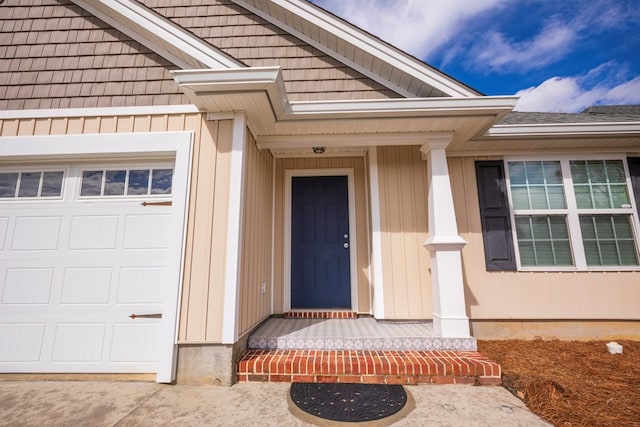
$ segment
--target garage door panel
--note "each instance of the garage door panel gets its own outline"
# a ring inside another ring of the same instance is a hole
[[[61,323],[57,324],[55,334],[52,358],[52,362],[99,362],[103,360],[103,355],[105,339],[106,323],[93,323],[80,322],[76,323]]]
[[[161,303],[163,299],[163,288],[161,285],[163,282],[163,277],[166,277],[167,269],[163,267],[127,267],[121,269],[118,287],[117,303],[121,304],[150,303]]]
[[[6,241],[9,222],[9,218],[7,217],[0,217],[0,251],[4,250],[6,245],[5,241]]]
[[[0,324],[0,341],[2,344],[0,347],[0,362],[39,362],[41,357],[42,347],[46,326],[44,323],[9,323],[7,324]]]
[[[108,216],[98,215],[82,216],[78,215],[72,217],[71,224],[71,229],[69,241],[69,249],[73,250],[102,249],[115,249],[118,233],[118,216]]]
[[[54,268],[9,268],[6,272],[6,276],[3,287],[1,300],[3,305],[8,304],[46,304],[50,303],[51,290],[53,282],[54,272]]]
[[[127,215],[125,221],[124,249],[164,249],[169,247],[168,233],[157,233],[157,230],[164,230],[171,226],[171,215]]]
[[[58,216],[50,216],[48,217],[17,217],[15,223],[11,249],[19,251],[24,250],[53,250],[58,249],[58,245],[62,218]]]
[[[135,324],[127,323],[119,323],[114,325],[111,361],[119,362],[138,361],[154,362],[157,361],[158,347],[160,332],[160,327],[159,323],[144,323],[140,322]],[[140,344],[135,346],[130,345],[132,342]]]
[[[87,268],[65,268],[60,303],[63,304],[109,304],[113,269],[108,267],[89,267]]]

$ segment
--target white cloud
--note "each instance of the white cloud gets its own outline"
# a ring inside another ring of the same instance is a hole
[[[483,12],[492,9],[507,0],[485,0],[463,1],[441,0],[405,0],[401,1],[393,0],[314,0],[315,3],[359,27],[368,31],[391,44],[400,48],[420,58],[427,58],[434,52],[452,39],[466,22]]]
[[[514,42],[507,39],[502,33],[495,31],[488,32],[485,37],[471,49],[476,52],[473,56],[473,62],[494,71],[507,71],[524,68],[529,69],[542,67],[562,59],[570,50],[572,45],[578,37],[575,28],[570,28],[559,22],[550,22],[542,31],[530,39],[519,42]]]
[[[612,85],[601,84],[589,87],[588,84],[590,73],[583,76],[565,77],[552,77],[538,86],[521,90],[516,95],[521,97],[514,110],[519,111],[556,112],[579,112],[592,105],[609,105],[640,104],[640,77]]]

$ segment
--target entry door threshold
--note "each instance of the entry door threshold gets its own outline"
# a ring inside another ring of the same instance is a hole
[[[358,315],[356,312],[349,310],[341,310],[337,311],[325,310],[317,310],[311,311],[295,310],[284,313],[284,318],[295,318],[318,319],[354,319],[358,317]]]

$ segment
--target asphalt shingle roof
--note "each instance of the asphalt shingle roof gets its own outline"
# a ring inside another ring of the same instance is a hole
[[[581,113],[551,113],[529,112],[519,112],[515,111],[510,113],[501,120],[498,124],[502,125],[523,124],[549,124],[572,123],[590,123],[613,122],[640,122],[640,105],[618,105],[616,106],[595,106],[587,108]]]

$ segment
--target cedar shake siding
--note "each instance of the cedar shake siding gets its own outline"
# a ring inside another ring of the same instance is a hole
[[[179,91],[169,71],[175,66],[124,34],[114,29],[67,0],[41,0],[37,1],[10,0],[0,5],[0,110],[137,106],[180,104],[189,104],[188,99]]]
[[[228,0],[206,0],[186,2],[177,2],[173,0],[140,0],[143,4],[233,57],[252,67],[280,65],[283,71],[283,76],[289,100],[294,101],[342,100],[392,98],[399,98],[397,94],[325,54]]]

